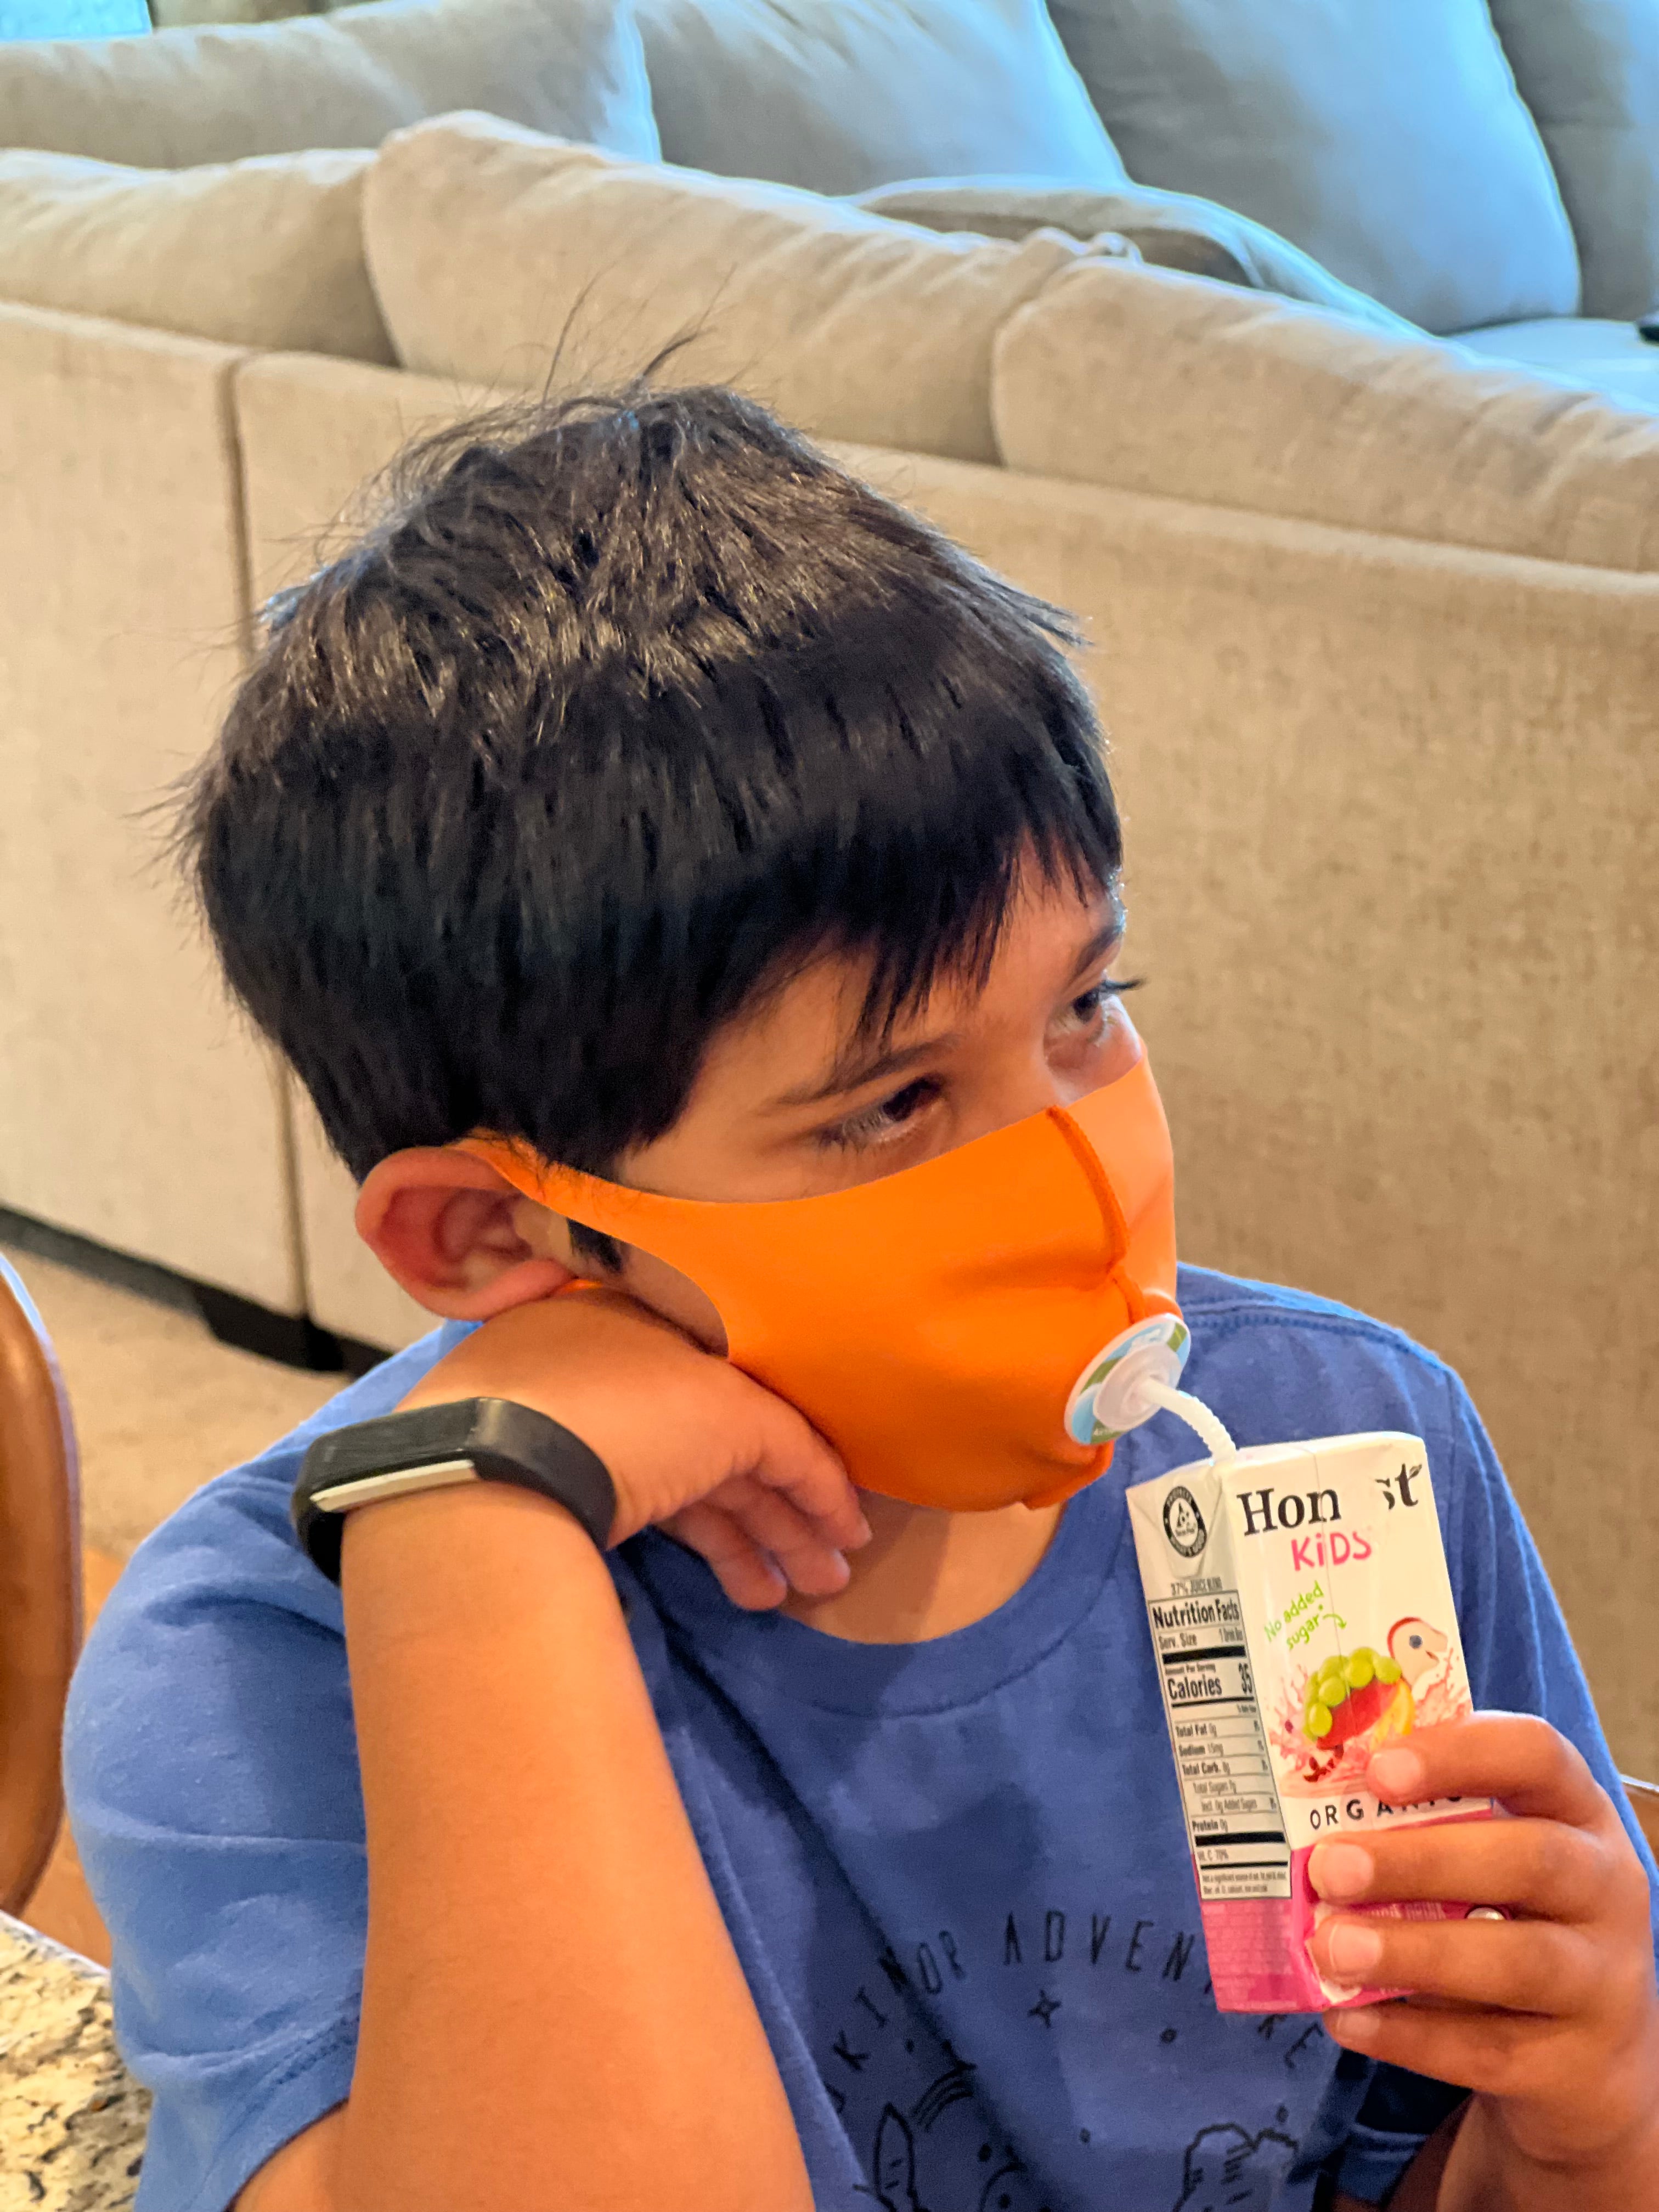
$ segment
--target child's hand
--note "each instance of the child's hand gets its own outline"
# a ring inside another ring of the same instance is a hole
[[[408,1408],[478,1396],[501,1396],[540,1411],[578,1434],[607,1465],[617,1493],[612,1544],[655,1523],[705,1558],[735,1603],[751,1609],[778,1605],[791,1587],[809,1595],[833,1595],[848,1579],[845,1554],[871,1534],[852,1484],[836,1454],[794,1408],[623,1293],[594,1289],[515,1307],[486,1322],[436,1365],[402,1403]]]
[[[1575,1747],[1538,1717],[1490,1714],[1424,1730],[1372,1756],[1366,1780],[1378,1796],[1401,1806],[1448,1796],[1492,1796],[1514,1817],[1407,1829],[1317,1846],[1309,1863],[1315,1890],[1330,1902],[1442,1899],[1509,1907],[1512,1918],[1413,1922],[1332,1917],[1310,1946],[1320,1971],[1332,1979],[1403,1988],[1414,1994],[1396,2002],[1327,2012],[1323,2023],[1335,2041],[1405,2069],[1474,2089],[1485,2107],[1482,2130],[1533,2166],[1590,2179],[1610,2166],[1623,2173],[1633,2144],[1659,2155],[1659,2018],[1648,1880],[1613,1805]],[[1534,2201],[1495,2191],[1492,2202]]]

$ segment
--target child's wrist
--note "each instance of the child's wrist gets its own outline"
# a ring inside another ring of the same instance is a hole
[[[359,1508],[347,1516],[343,1537],[341,1583],[349,1647],[356,1653],[366,1633],[404,1638],[430,1629],[486,1637],[511,1627],[520,1614],[544,1611],[553,1590],[572,1598],[585,1587],[613,1606],[615,1588],[603,1556],[572,1512],[549,1498],[505,1484],[471,1483],[410,1495]]]
[[[1638,2109],[1625,2115],[1607,2114],[1588,2080],[1579,2085],[1573,2114],[1537,2111],[1529,2100],[1473,2096],[1449,2158],[1435,2212],[1659,2212],[1659,2118],[1653,2083]],[[1584,2108],[1594,2102],[1598,2124],[1583,2128]]]

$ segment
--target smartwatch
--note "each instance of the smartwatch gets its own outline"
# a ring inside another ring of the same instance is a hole
[[[406,1494],[475,1480],[501,1481],[539,1493],[568,1508],[602,1551],[608,1546],[616,1509],[615,1488],[605,1463],[580,1438],[553,1419],[531,1408],[500,1398],[477,1399],[404,1411],[337,1429],[319,1438],[307,1450],[291,1496],[289,1513],[299,1541],[318,1568],[333,1583],[339,1583],[344,1516],[356,1507]]]

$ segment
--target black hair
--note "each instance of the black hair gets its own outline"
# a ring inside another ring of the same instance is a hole
[[[392,472],[391,510],[353,549],[270,604],[264,642],[185,799],[179,842],[230,986],[311,1093],[329,1139],[359,1179],[386,1154],[487,1128],[596,1174],[673,1124],[719,1025],[820,950],[868,954],[868,1024],[921,999],[939,970],[987,967],[1026,856],[1084,890],[1111,886],[1121,860],[1119,825],[1092,709],[1061,648],[1073,635],[1064,617],[989,573],[924,522],[852,477],[752,403],[720,388],[635,389],[474,420],[415,447]]]

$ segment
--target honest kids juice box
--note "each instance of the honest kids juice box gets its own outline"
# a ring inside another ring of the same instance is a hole
[[[1418,1822],[1488,1816],[1488,1800],[1449,1799],[1396,1812],[1362,1787],[1370,1752],[1415,1727],[1468,1714],[1472,1705],[1424,1443],[1408,1434],[1379,1433],[1243,1450],[1129,1488],[1127,1498],[1195,1871],[1213,1991],[1222,2011],[1297,2012],[1389,1994],[1324,1983],[1309,1957],[1306,1942],[1328,1909],[1311,1892],[1305,1867],[1316,1842]],[[1455,1917],[1466,1906],[1414,1904],[1369,1909],[1412,1917]]]

